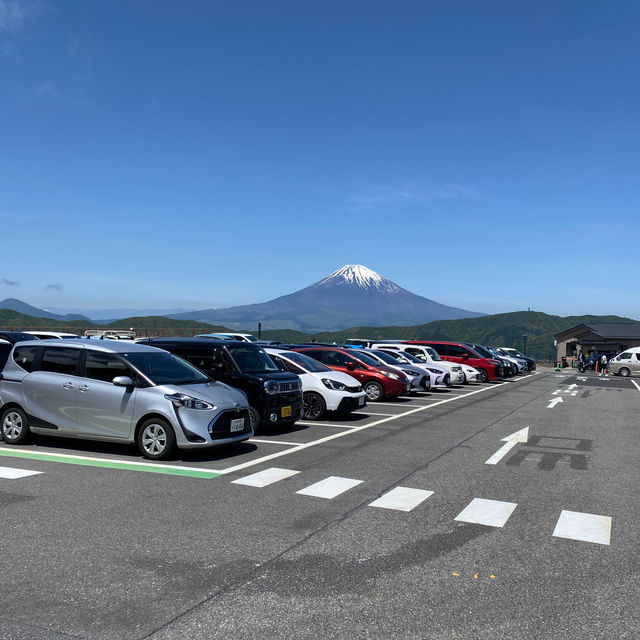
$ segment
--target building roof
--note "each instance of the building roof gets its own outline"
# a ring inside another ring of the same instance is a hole
[[[588,331],[604,339],[636,339],[640,340],[640,323],[616,323],[599,322],[595,323],[584,323],[558,333],[555,337],[558,338],[562,336],[571,335],[579,335]]]

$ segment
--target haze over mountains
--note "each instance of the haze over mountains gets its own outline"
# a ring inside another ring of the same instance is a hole
[[[448,306],[412,293],[362,265],[345,265],[320,281],[300,290],[263,303],[238,306],[222,309],[214,309],[171,315],[175,319],[189,319],[218,324],[237,329],[254,326],[261,321],[264,329],[293,329],[307,332],[339,330],[354,326],[409,325],[430,322],[436,320],[478,317],[486,314]]]
[[[245,329],[254,327],[261,321],[263,329],[290,329],[307,332],[330,331],[341,330],[356,326],[416,325],[437,320],[479,317],[486,314],[448,306],[412,293],[362,265],[345,265],[320,281],[300,290],[266,302],[219,309],[210,309],[177,313],[171,309],[145,311],[128,309],[88,310],[82,313],[53,313],[11,298],[0,301],[0,309],[8,309],[32,316],[64,321],[87,320],[100,321],[105,324],[120,318],[135,316],[164,316],[178,320],[190,320],[225,326],[231,329]]]

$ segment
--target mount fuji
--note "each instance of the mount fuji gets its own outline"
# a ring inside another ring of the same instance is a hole
[[[438,320],[477,317],[484,314],[444,305],[412,293],[363,265],[345,265],[320,281],[293,293],[262,303],[219,309],[211,309],[171,315],[175,319],[195,320],[237,329],[254,327],[260,321],[264,329],[293,329],[306,332],[314,332],[340,330],[356,326],[416,325]]]

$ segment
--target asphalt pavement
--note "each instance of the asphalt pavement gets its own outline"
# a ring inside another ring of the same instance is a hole
[[[241,446],[215,452],[182,454],[165,464],[144,462],[133,448],[43,437],[22,448],[0,444],[0,503],[2,526],[0,637],[9,639],[112,638],[258,638],[595,639],[640,638],[640,613],[637,594],[639,509],[638,479],[640,380],[547,369],[506,382],[455,388],[371,405],[347,418],[335,416],[282,431],[263,433]]]

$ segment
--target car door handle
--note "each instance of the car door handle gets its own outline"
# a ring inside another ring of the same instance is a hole
[[[81,392],[85,392],[90,390],[90,387],[86,385],[80,385],[78,388],[79,391]]]
[[[66,389],[73,389],[74,387],[73,383],[69,382],[64,382],[62,386]]]

